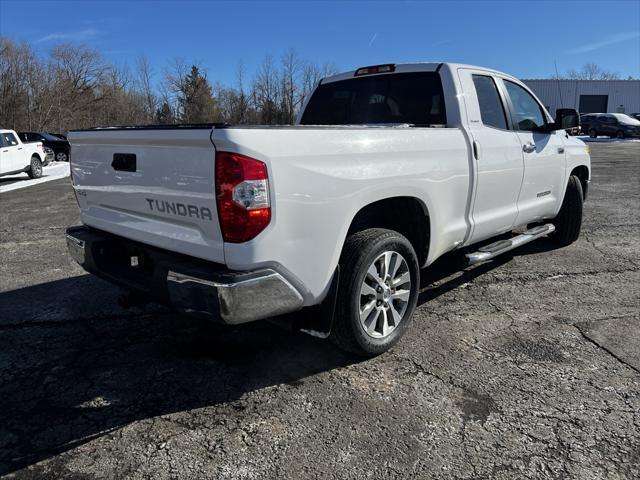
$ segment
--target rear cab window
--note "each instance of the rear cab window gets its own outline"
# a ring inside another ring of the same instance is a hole
[[[507,130],[507,126],[506,113],[495,82],[491,76],[473,74],[472,77],[478,99],[482,123],[487,126]]]
[[[435,72],[409,72],[357,77],[319,85],[310,99],[300,121],[301,125],[346,125],[369,124],[410,124],[418,126],[446,126],[447,122],[442,84],[439,74]]]

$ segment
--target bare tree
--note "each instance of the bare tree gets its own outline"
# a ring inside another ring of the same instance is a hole
[[[34,114],[38,112],[39,93],[44,87],[42,83],[44,75],[32,48],[27,44],[16,44],[10,40],[3,38],[0,42],[0,123],[14,128],[23,127],[29,127],[35,123]]]
[[[236,81],[237,99],[236,99],[234,119],[231,121],[236,121],[241,124],[247,123],[250,118],[250,109],[249,98],[245,89],[244,83],[245,73],[245,68],[244,64],[241,60],[236,67]]]
[[[565,76],[560,78],[587,80],[613,80],[619,78],[619,73],[605,70],[595,63],[590,62],[585,64],[578,70],[573,69],[569,70]]]
[[[300,85],[299,78],[303,65],[294,49],[291,48],[285,52],[282,58],[282,73],[280,77],[281,85],[281,101],[283,113],[282,118],[283,123],[290,124],[294,122],[296,112],[303,97]]]
[[[137,74],[137,87],[144,99],[146,120],[152,122],[158,106],[158,96],[154,91],[152,82],[153,76],[153,69],[145,56],[141,56],[136,60]]]
[[[64,44],[56,47],[52,50],[50,55],[56,78],[55,91],[58,102],[58,126],[61,130],[64,124],[67,128],[75,128],[95,122],[99,117],[99,111],[107,99],[107,89],[101,87],[111,66],[105,63],[100,53],[87,47],[70,44]]]
[[[164,78],[162,88],[164,92],[165,99],[169,104],[173,113],[174,118],[180,118],[183,114],[179,100],[179,95],[184,89],[184,79],[188,72],[188,66],[187,61],[183,58],[174,58],[164,70]]]
[[[67,43],[55,46],[47,55],[40,55],[27,43],[18,43],[8,38],[0,37],[0,125],[18,130],[31,130],[64,132],[70,129],[94,126],[144,123],[205,122],[224,120],[231,123],[282,124],[292,123],[305,98],[312,92],[320,79],[335,72],[335,66],[329,63],[322,65],[303,61],[293,49],[287,49],[277,63],[270,55],[266,57],[253,74],[248,74],[242,61],[238,64],[235,82],[231,87],[218,82],[211,83],[203,67],[183,59],[172,60],[164,69],[161,82],[155,81],[154,68],[144,56],[135,60],[132,71],[127,64],[115,65],[108,63],[97,50],[81,45]]]
[[[279,101],[279,91],[278,87],[279,81],[278,74],[272,56],[266,56],[259,69],[253,82],[252,90],[252,96],[255,107],[260,113],[260,123],[267,124],[277,124],[279,119],[279,111],[278,107]]]
[[[236,83],[234,87],[226,87],[220,83],[216,84],[215,91],[215,95],[221,120],[225,122],[236,124],[242,124],[251,123],[255,117],[255,112],[250,105],[250,98],[245,90],[244,83],[245,70],[243,62],[239,62],[236,71]]]

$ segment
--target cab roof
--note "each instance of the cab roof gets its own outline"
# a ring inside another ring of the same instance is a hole
[[[392,72],[371,73],[365,75],[390,75],[394,73],[421,72],[432,72],[439,71],[443,66],[453,71],[462,68],[484,71],[490,73],[512,78],[512,76],[493,69],[479,66],[455,63],[437,62],[409,62],[407,63],[392,63],[358,67],[357,69],[340,73],[326,77],[321,80],[322,84],[354,78],[359,70],[372,67],[392,65],[394,68]]]

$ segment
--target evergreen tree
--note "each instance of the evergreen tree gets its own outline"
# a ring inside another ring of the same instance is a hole
[[[181,121],[185,123],[204,123],[214,121],[217,115],[217,110],[211,87],[206,77],[200,73],[199,68],[193,64],[190,72],[183,79],[181,91],[179,97],[179,101],[182,114]]]
[[[156,110],[156,120],[158,124],[169,124],[174,123],[174,118],[172,110],[169,104],[166,101],[162,103],[161,107]]]

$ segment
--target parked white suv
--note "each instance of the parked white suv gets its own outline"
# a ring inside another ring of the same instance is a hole
[[[20,173],[25,172],[32,178],[39,178],[42,174],[42,169],[52,156],[48,156],[43,147],[42,143],[22,143],[18,136],[14,130],[6,130],[0,129],[0,176]]]
[[[383,64],[324,78],[307,101],[296,126],[270,127],[199,125],[100,128],[70,132],[72,179],[84,225],[67,230],[70,253],[86,270],[125,287],[146,293],[188,311],[204,312],[226,323],[241,323],[309,308],[297,317],[303,330],[332,338],[342,348],[364,355],[375,355],[388,349],[406,332],[418,298],[421,270],[448,251],[466,249],[470,264],[483,261],[547,234],[563,245],[573,242],[580,233],[583,201],[590,178],[590,159],[586,145],[563,131],[571,126],[563,118],[553,121],[535,95],[519,80],[495,70],[455,64]],[[488,239],[514,231],[514,237],[486,244]]]

